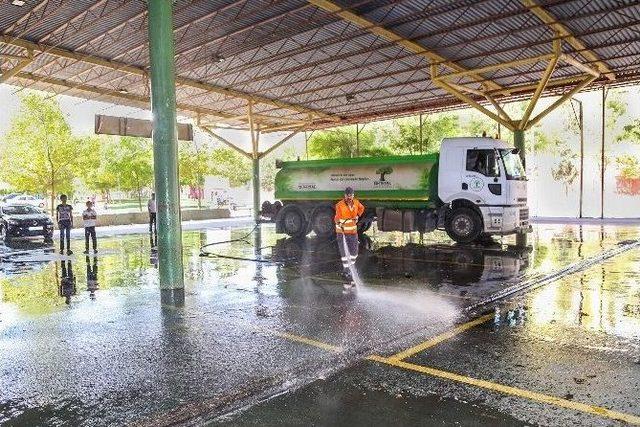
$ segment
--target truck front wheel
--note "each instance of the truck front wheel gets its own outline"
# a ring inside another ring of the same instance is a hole
[[[292,237],[304,237],[307,233],[307,222],[301,210],[294,206],[283,208],[282,215],[282,228],[284,232],[288,235]]]
[[[451,239],[459,243],[470,243],[477,239],[483,231],[481,218],[479,216],[474,210],[466,207],[459,207],[454,209],[447,215],[445,223],[445,230]]]

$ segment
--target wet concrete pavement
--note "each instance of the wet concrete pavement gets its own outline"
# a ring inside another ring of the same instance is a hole
[[[161,295],[157,287],[156,258],[144,233],[102,237],[99,257],[59,257],[34,244],[0,249],[0,254],[12,250],[29,252],[6,258],[0,265],[0,421],[9,425],[93,425],[201,423],[209,419],[221,424],[358,425],[468,424],[472,425],[573,424],[612,424],[617,413],[640,416],[639,392],[640,296],[640,249],[634,249],[526,293],[517,294],[500,303],[503,318],[497,326],[490,315],[465,330],[445,335],[481,313],[466,316],[465,308],[512,285],[541,279],[568,265],[619,247],[621,242],[640,238],[640,230],[630,226],[562,226],[547,224],[535,226],[531,248],[523,250],[500,244],[475,248],[457,248],[438,233],[419,243],[417,236],[372,232],[364,241],[358,268],[361,284],[356,292],[343,294],[335,243],[312,238],[302,241],[280,238],[269,225],[250,235],[251,227],[227,229],[208,228],[184,232],[186,287],[184,294]],[[526,391],[617,411],[605,414],[532,398]],[[393,363],[385,359],[425,341],[424,348]],[[211,246],[207,250],[227,258],[198,256],[201,245],[235,239],[239,241]],[[506,320],[509,310],[524,305],[527,314],[512,322]],[[81,252],[83,241],[73,240],[74,251]],[[514,387],[524,392],[507,393],[500,386]],[[426,366],[434,371],[418,372],[413,366]],[[486,381],[478,386],[465,378]],[[373,353],[384,361],[367,359]],[[462,376],[451,379],[441,372]]]

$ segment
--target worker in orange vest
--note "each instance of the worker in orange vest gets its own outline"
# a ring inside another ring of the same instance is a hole
[[[358,255],[358,244],[357,223],[359,218],[363,215],[365,208],[354,196],[354,190],[350,187],[346,187],[344,194],[344,198],[336,204],[334,221],[336,226],[337,240],[343,268],[343,276],[349,283],[345,284],[345,288],[351,288],[354,284],[350,269],[350,266],[354,264]]]

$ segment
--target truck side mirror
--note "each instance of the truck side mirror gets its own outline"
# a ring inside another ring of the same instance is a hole
[[[519,148],[515,148],[511,150],[512,154],[517,155],[521,154],[520,153],[520,149]]]
[[[275,163],[275,167],[279,169],[282,168],[283,164],[283,160],[281,159],[276,159]]]

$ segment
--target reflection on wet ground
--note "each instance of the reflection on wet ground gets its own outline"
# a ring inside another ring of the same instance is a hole
[[[61,256],[32,242],[0,250],[0,423],[31,424],[118,424],[140,420],[155,425],[218,414],[285,390],[301,389],[231,416],[223,421],[232,424],[273,424],[279,415],[297,425],[294,408],[311,408],[309,424],[344,424],[355,419],[377,421],[372,405],[397,412],[398,424],[415,424],[419,413],[430,412],[426,421],[491,424],[554,423],[555,417],[573,422],[611,422],[574,411],[561,412],[477,388],[361,360],[369,354],[391,355],[442,333],[465,321],[462,309],[513,284],[540,277],[639,237],[640,231],[636,227],[538,225],[530,237],[531,247],[518,250],[509,239],[482,248],[452,245],[441,233],[424,236],[374,232],[362,239],[357,267],[362,285],[354,292],[343,293],[336,243],[311,237],[301,240],[280,238],[269,225],[251,234],[251,228],[193,230],[184,232],[186,291],[161,298],[157,286],[157,254],[150,249],[148,236],[131,234],[101,238],[98,256]],[[411,356],[409,362],[591,403],[627,413],[640,414],[636,399],[640,377],[637,363],[640,325],[640,250],[635,249],[527,293],[510,297],[501,307],[501,321],[482,323],[454,338]],[[206,248],[215,255],[199,257],[201,245],[231,241]],[[443,415],[447,407],[458,407],[459,418]],[[596,378],[583,369],[611,371]],[[74,239],[71,246],[80,254],[83,241]],[[600,392],[593,391],[598,378],[604,381]]]

